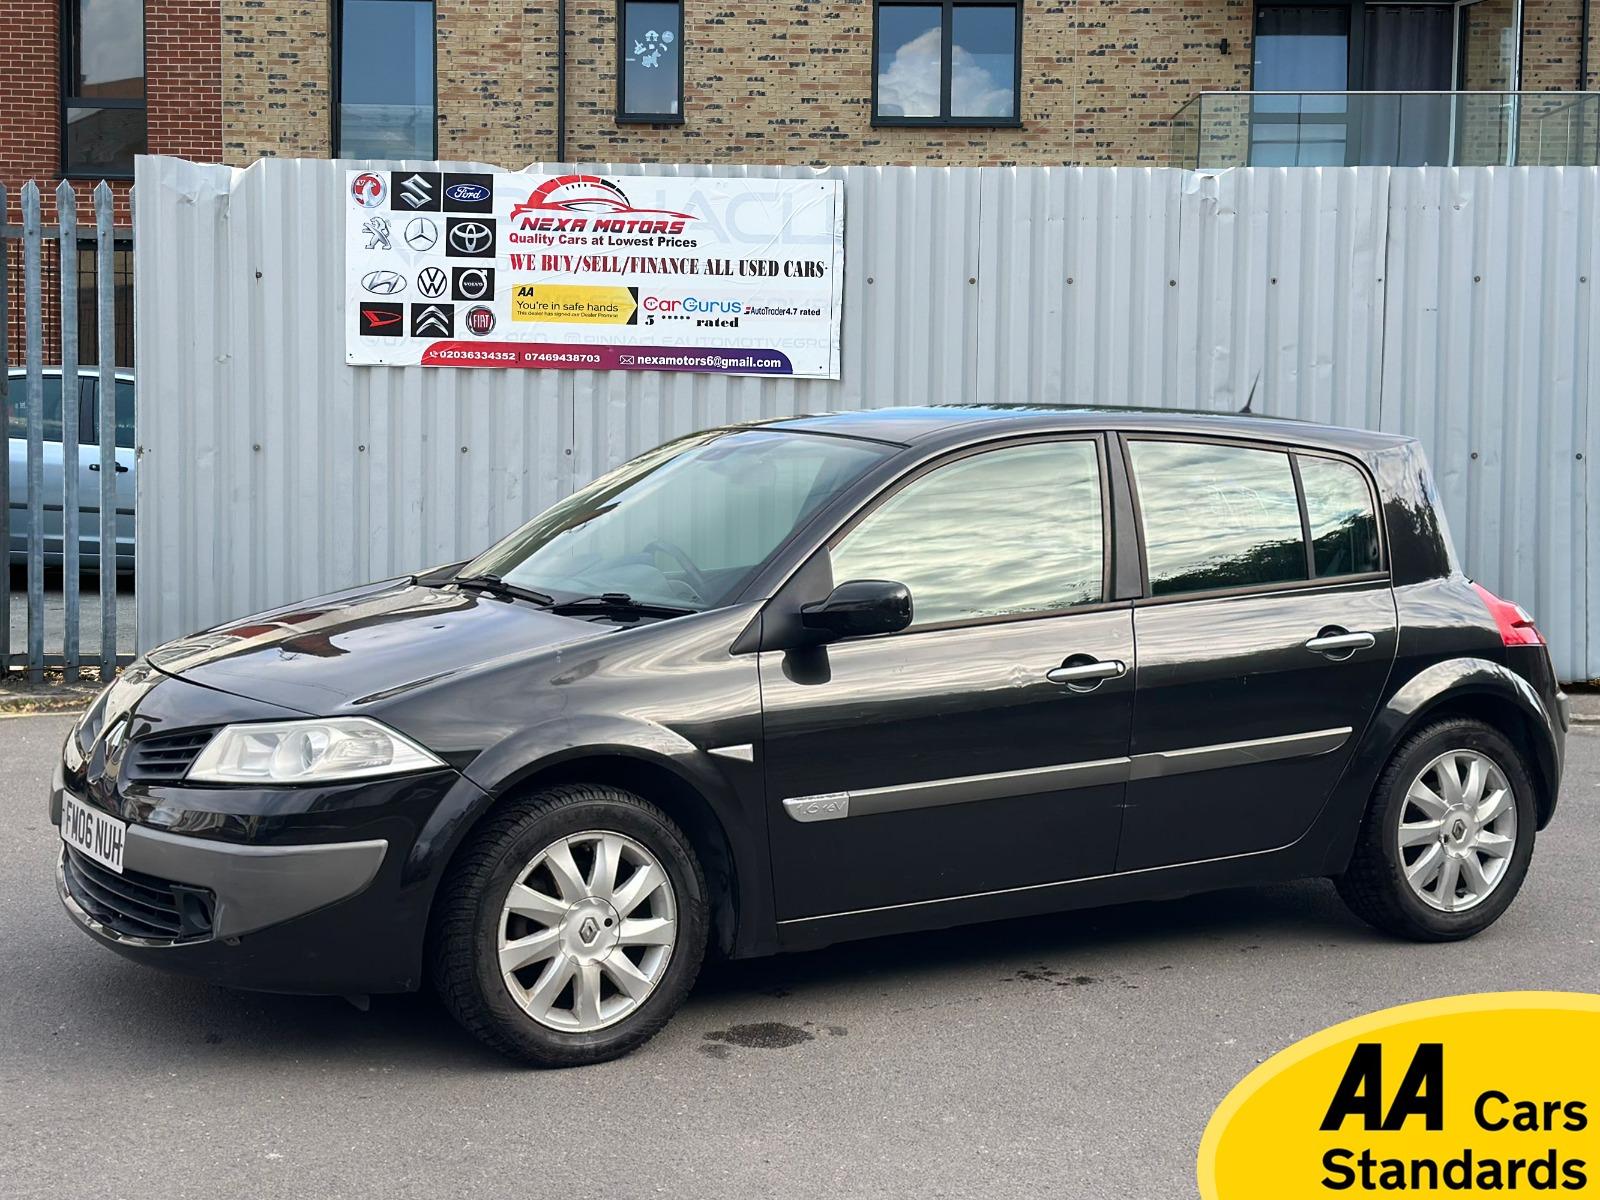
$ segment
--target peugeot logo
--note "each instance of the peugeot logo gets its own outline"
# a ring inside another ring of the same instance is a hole
[[[417,277],[417,286],[420,293],[426,298],[436,298],[443,295],[448,285],[448,279],[444,271],[435,267],[429,267],[420,272]]]
[[[489,189],[481,185],[473,183],[458,183],[447,188],[445,194],[447,198],[454,202],[461,203],[478,203],[488,198],[489,194]]]
[[[476,255],[488,246],[493,237],[489,227],[482,223],[473,221],[460,223],[452,227],[449,234],[450,246],[464,254]]]
[[[452,333],[452,324],[446,311],[436,305],[429,305],[418,313],[414,319],[413,336],[433,334],[448,336]]]
[[[586,917],[581,923],[578,929],[579,934],[585,944],[592,944],[601,928],[593,915]]]
[[[438,228],[434,221],[419,217],[413,219],[407,224],[404,235],[406,243],[412,250],[422,252],[432,250],[438,241]]]
[[[421,174],[414,174],[397,185],[401,199],[413,210],[425,207],[432,201],[432,183]]]
[[[405,290],[408,281],[402,274],[389,270],[374,270],[363,276],[361,280],[362,287],[370,293],[377,295],[393,295]]]

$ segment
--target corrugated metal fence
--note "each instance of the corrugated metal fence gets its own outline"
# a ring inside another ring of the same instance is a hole
[[[94,226],[79,232],[77,193],[65,180],[54,190],[56,221],[42,221],[40,189],[33,181],[20,188],[21,225],[6,224],[7,194],[0,184],[0,424],[8,432],[8,455],[0,463],[0,493],[7,501],[0,513],[0,546],[5,546],[9,566],[0,581],[0,679],[20,668],[32,682],[42,679],[46,666],[60,669],[68,683],[77,679],[82,665],[80,567],[112,563],[99,573],[99,675],[107,679],[117,666],[116,540],[117,474],[126,470],[115,455],[116,387],[113,255],[117,238],[128,231],[114,227],[112,189],[103,181],[92,191]],[[80,372],[79,252],[87,243],[93,246],[95,339],[99,367]],[[11,264],[19,251],[22,262],[23,346],[8,346]],[[11,564],[21,566],[26,578],[24,647],[12,646]],[[61,569],[59,644],[47,645],[46,596],[46,565]],[[53,249],[59,290],[57,338],[46,337],[45,248]],[[80,446],[80,434],[97,439]]]
[[[1412,432],[1428,446],[1463,560],[1478,579],[1536,611],[1565,679],[1600,676],[1600,633],[1588,599],[1600,584],[1588,517],[1597,430],[1587,420],[1590,387],[1600,376],[1595,284],[1600,281],[1600,168],[1250,168],[1212,175],[1144,168],[834,168],[847,189],[842,379],[836,383],[676,374],[353,368],[343,362],[343,173],[353,162],[267,160],[242,171],[156,158],[139,160],[137,237],[141,382],[137,538],[140,646],[263,606],[467,555],[601,471],[673,435],[723,422],[801,412],[975,399],[1238,409],[1254,391],[1253,411]],[[808,168],[592,167],[653,173],[811,176]]]

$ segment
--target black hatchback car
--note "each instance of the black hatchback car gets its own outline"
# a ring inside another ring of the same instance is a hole
[[[1558,798],[1567,714],[1544,643],[1528,614],[1468,580],[1456,564],[1422,452],[1410,438],[1253,417],[1037,407],[930,407],[795,418],[702,432],[655,449],[567,498],[470,562],[310,600],[161,646],[105,691],[69,735],[50,801],[63,838],[59,890],[72,919],[97,940],[137,961],[245,988],[358,995],[433,985],[466,1028],[504,1053],[547,1066],[597,1062],[636,1047],[662,1027],[690,990],[705,953],[752,956],[875,935],[1302,877],[1331,877],[1356,914],[1393,935],[1435,942],[1479,933],[1511,904]]]

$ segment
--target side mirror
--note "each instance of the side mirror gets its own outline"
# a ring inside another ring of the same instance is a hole
[[[851,580],[837,585],[826,600],[802,606],[801,625],[805,629],[821,635],[824,640],[897,632],[909,626],[913,615],[912,596],[904,584],[882,580]]]

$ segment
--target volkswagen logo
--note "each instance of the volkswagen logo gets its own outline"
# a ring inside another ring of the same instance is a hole
[[[477,305],[467,311],[464,318],[467,329],[476,336],[485,336],[495,329],[496,319],[493,310],[483,305]]]
[[[377,295],[394,295],[404,290],[407,285],[406,277],[391,270],[374,270],[363,276],[361,280],[362,287],[368,292]]]
[[[404,235],[407,246],[416,251],[425,252],[433,249],[438,240],[438,228],[435,222],[427,218],[418,217],[410,221],[406,226]]]
[[[417,277],[417,288],[424,297],[431,298],[437,298],[443,295],[448,286],[448,279],[444,271],[436,267],[429,267],[420,272]]]
[[[449,244],[455,250],[463,254],[476,256],[488,248],[494,237],[489,226],[482,222],[474,221],[466,221],[452,225],[449,232]]]

